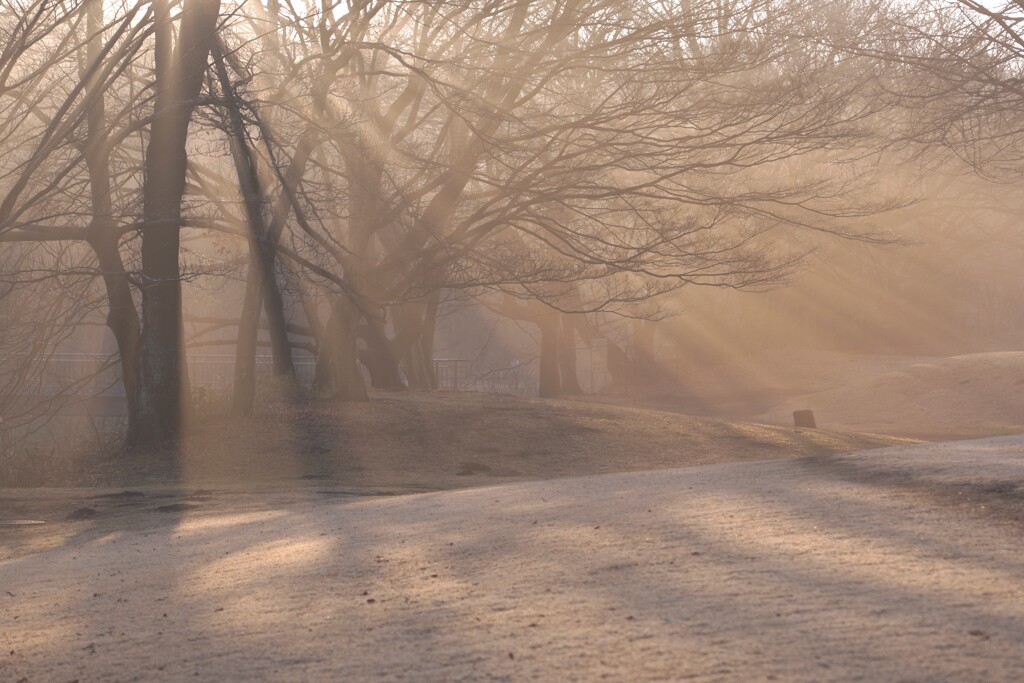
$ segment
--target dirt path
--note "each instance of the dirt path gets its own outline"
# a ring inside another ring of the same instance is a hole
[[[924,445],[849,455],[584,477],[400,497],[355,499],[308,491],[227,495],[178,511],[156,512],[150,504],[81,524],[80,532],[46,551],[22,553],[0,564],[0,681],[272,680],[277,681],[395,680],[422,681],[487,680],[904,681],[1024,681],[1024,526],[1020,484],[1024,479],[1024,436],[969,443]],[[21,529],[0,530],[8,542]]]

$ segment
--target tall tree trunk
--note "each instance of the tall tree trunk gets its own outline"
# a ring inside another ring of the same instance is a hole
[[[128,277],[118,247],[118,238],[112,234],[114,225],[108,228],[97,228],[95,236],[90,235],[90,243],[97,257],[99,267],[103,273],[103,279],[107,295],[108,309],[106,324],[113,334],[118,348],[122,380],[126,401],[128,434],[129,438],[138,430],[139,412],[137,368],[140,340],[140,324],[139,317],[129,284]]]
[[[334,299],[322,339],[319,344],[314,385],[319,389],[330,393],[333,398],[345,401],[367,401],[368,397],[362,373],[359,366],[357,342],[357,325],[362,316],[358,308],[345,295],[339,295]]]
[[[537,323],[540,329],[541,337],[540,370],[539,395],[543,398],[553,398],[560,395],[562,388],[560,378],[559,355],[560,348],[559,339],[559,313],[545,306],[538,314]]]
[[[214,63],[225,101],[230,148],[245,209],[248,230],[250,261],[243,312],[240,320],[235,372],[236,388],[233,407],[236,412],[244,413],[252,411],[255,389],[255,350],[260,316],[258,302],[262,300],[267,319],[273,359],[274,376],[282,377],[294,383],[296,378],[282,294],[275,274],[276,247],[264,218],[263,207],[265,200],[253,153],[249,145],[239,104],[229,78],[219,42],[213,46]]]
[[[526,320],[538,326],[540,334],[539,395],[543,398],[556,398],[562,393],[561,368],[560,368],[562,352],[560,339],[561,323],[560,313],[540,300],[530,300],[524,305],[518,304],[513,297],[506,295],[502,303],[502,312],[513,319]]]
[[[383,167],[375,159],[376,150],[361,143],[354,145],[345,144],[342,148],[347,171],[350,177],[349,208],[349,245],[355,261],[346,270],[346,278],[361,295],[371,301],[378,301],[376,288],[368,281],[363,264],[372,264],[375,260],[375,248],[374,237],[383,227],[380,222],[381,216],[389,212],[389,207],[382,198]],[[364,355],[373,388],[397,392],[406,388],[399,366],[400,353],[387,335],[385,317],[387,310],[383,305],[367,306],[361,333],[367,347]],[[395,321],[397,334],[401,321],[401,307],[395,307],[393,311],[397,317]]]
[[[420,340],[422,348],[422,354],[425,365],[425,370],[429,384],[428,388],[432,390],[437,388],[437,382],[433,363],[435,337],[441,290],[435,290],[428,295],[424,317],[423,331]]]
[[[278,246],[290,213],[294,209],[298,214],[299,208],[295,201],[295,192],[305,173],[310,158],[318,144],[318,137],[313,131],[307,131],[298,142],[288,168],[284,174],[278,174],[281,184],[274,206],[274,210],[267,236],[270,254],[273,290],[264,299],[264,305],[268,312],[280,310],[280,315],[275,313],[273,317],[282,323],[286,320],[280,288],[273,266],[277,262]],[[280,264],[284,271],[281,277],[286,281],[290,275],[297,286],[299,303],[302,307],[314,338],[314,347],[318,346],[323,337],[323,329],[306,281],[294,273],[294,263],[281,259]],[[281,352],[281,344],[272,345],[274,372],[276,376],[296,375],[290,349],[287,355]],[[261,269],[249,267],[250,278],[257,278]],[[287,339],[287,328],[283,334],[272,332],[272,338]],[[261,121],[256,117],[265,140],[268,136]],[[255,369],[255,353],[253,353],[252,375]],[[255,346],[255,329],[252,334]],[[297,375],[294,381],[297,388]]]
[[[114,337],[118,348],[123,386],[125,393],[129,435],[137,429],[138,411],[136,368],[140,335],[139,318],[132,295],[128,277],[119,249],[119,237],[113,217],[109,162],[109,149],[106,144],[105,94],[91,92],[101,85],[94,82],[87,85],[86,91],[92,102],[88,112],[86,154],[93,214],[88,233],[89,243],[97,258],[107,295],[108,311],[106,322]],[[102,46],[103,0],[90,0],[87,18],[87,62],[90,66],[100,59]]]
[[[368,367],[373,388],[391,391],[398,391],[405,390],[406,386],[402,379],[397,356],[387,335],[383,318],[374,316],[366,316],[365,338],[368,348]]]
[[[607,339],[606,351],[607,355],[607,366],[611,381],[608,388],[612,393],[629,393],[631,387],[635,382],[632,376],[634,365],[622,347],[611,340]]]
[[[235,414],[247,414],[252,412],[255,398],[256,386],[256,369],[257,341],[259,325],[262,287],[260,269],[250,262],[247,272],[246,283],[236,342],[232,409]]]
[[[324,335],[324,329],[317,306],[316,298],[311,292],[311,286],[309,282],[294,271],[294,264],[287,260],[282,260],[282,265],[290,271],[289,275],[299,291],[299,303],[302,308],[307,325],[313,336],[314,348],[322,342]]]
[[[423,301],[409,302],[393,308],[395,312],[396,337],[393,344],[396,354],[401,354],[402,363],[409,386],[415,389],[429,390],[434,388],[432,355],[433,341],[433,329],[436,319],[436,308],[431,312],[430,298]]]
[[[156,97],[149,141],[146,152],[143,194],[143,225],[141,242],[142,318],[137,395],[139,411],[138,422],[129,440],[136,446],[148,446],[177,438],[191,409],[190,391],[185,358],[179,245],[187,161],[186,145],[192,110],[200,92],[210,51],[214,42],[220,3],[216,0],[184,0],[177,47],[171,51],[172,29],[166,0],[158,0],[156,39]]]
[[[559,363],[561,391],[565,395],[577,395],[583,393],[578,380],[577,367],[577,355],[575,331],[575,325],[571,315],[563,313],[559,315],[561,322],[561,327],[559,341]]]
[[[264,304],[270,318],[272,309],[281,312],[273,314],[274,318],[280,320],[282,325],[279,329],[284,331],[283,339],[287,340],[286,320],[283,296],[273,267],[277,260],[279,243],[292,208],[296,189],[305,174],[309,159],[318,144],[316,135],[308,132],[299,139],[287,170],[281,177],[281,186],[274,205],[274,211],[267,235],[271,272],[275,274],[273,280],[274,290],[264,300]],[[299,278],[298,298],[316,338],[320,338],[320,324],[315,312],[315,307],[308,303],[308,296]],[[278,376],[287,375],[296,376],[290,346],[286,354],[279,352],[274,355],[274,373]],[[282,278],[286,280],[291,267],[287,262],[281,261]]]

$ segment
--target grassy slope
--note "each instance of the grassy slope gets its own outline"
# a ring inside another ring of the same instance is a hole
[[[538,400],[472,393],[419,393],[379,394],[368,404],[310,403],[296,407],[273,404],[249,419],[213,419],[186,440],[178,456],[178,472],[141,460],[107,462],[78,482],[99,485],[158,483],[176,480],[186,483],[324,480],[351,490],[400,491],[453,488],[494,482],[686,466],[721,462],[796,457],[892,445],[902,440],[887,437],[832,433],[691,417],[658,411],[567,401]]]
[[[841,430],[880,432],[935,440],[961,438],[975,438],[1024,432],[1024,352],[992,352],[941,358],[918,359],[883,373],[864,376],[821,392],[810,394],[783,403],[755,419],[785,424],[794,409],[811,408],[815,410],[819,425]]]

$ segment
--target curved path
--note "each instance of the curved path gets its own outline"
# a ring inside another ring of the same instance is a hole
[[[197,507],[162,513],[138,504],[127,513],[81,522],[59,546],[0,561],[0,681],[246,680],[303,681],[378,680],[433,681],[477,680],[866,681],[1024,681],[1024,436],[983,441],[924,445],[813,459],[732,464],[557,480],[403,497],[352,499],[314,491],[219,496]]]

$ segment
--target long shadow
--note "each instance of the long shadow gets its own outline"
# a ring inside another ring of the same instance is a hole
[[[902,494],[932,505],[966,511],[972,514],[1018,526],[1024,526],[1024,480],[988,482],[984,481],[971,481],[969,475],[954,481],[942,482],[920,476],[919,471],[890,467],[873,459],[859,459],[848,457],[827,455],[799,460],[802,465],[813,471],[820,472],[845,481],[882,488],[894,494]],[[1022,448],[1015,437],[984,440],[988,444],[1017,445],[1018,450]],[[1024,458],[1024,448],[1020,454]]]
[[[100,679],[110,669],[92,668],[93,654],[107,649],[133,654],[124,673],[145,678],[214,680],[226,662],[234,679],[592,679],[618,670],[598,660],[608,657],[633,666],[638,678],[728,680],[730,667],[759,665],[758,673],[783,680],[849,680],[841,677],[859,665],[867,680],[972,680],[981,660],[1024,665],[1013,645],[1024,637],[1024,605],[986,600],[984,586],[965,586],[960,592],[942,588],[960,573],[976,579],[999,573],[1001,591],[1011,584],[1024,588],[1024,568],[1012,548],[988,545],[985,519],[954,520],[946,493],[920,498],[909,482],[861,481],[863,497],[840,486],[847,477],[813,461],[701,468],[689,472],[649,472],[618,476],[610,488],[602,477],[436,494],[382,503],[376,500],[337,500],[294,492],[204,513],[201,508],[166,514],[148,511],[140,526],[115,534],[82,534],[66,546],[0,564],[0,586],[13,586],[14,602],[0,602],[5,624],[12,608],[44,611],[19,629],[20,644],[6,649],[12,631],[0,636],[6,650],[25,648],[29,658],[0,661],[0,677],[40,674],[31,658],[53,664],[50,677]],[[133,568],[132,557],[160,552],[160,566],[144,573]],[[909,642],[950,649],[904,654],[897,645]],[[936,572],[936,586],[926,575],[900,576],[899,566]],[[945,527],[954,521],[977,535],[958,539]],[[118,625],[141,613],[133,632]],[[994,670],[985,680],[1019,680]]]

